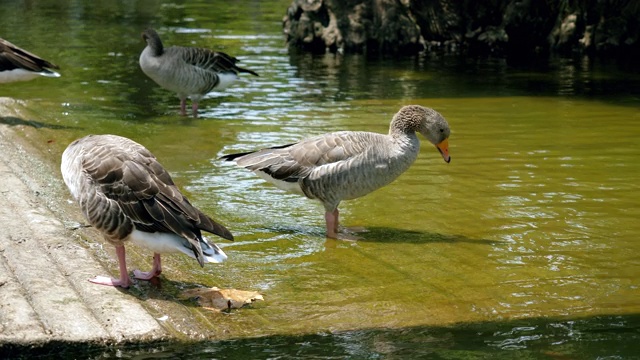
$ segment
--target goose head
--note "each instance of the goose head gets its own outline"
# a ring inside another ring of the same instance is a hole
[[[417,105],[408,105],[400,109],[394,116],[392,123],[392,130],[399,130],[405,133],[419,132],[431,143],[436,147],[442,156],[445,162],[449,163],[451,159],[449,155],[448,144],[448,140],[450,133],[449,125],[442,115],[436,111],[432,109]]]
[[[154,56],[161,56],[164,50],[162,42],[157,32],[151,28],[147,28],[142,34],[142,39],[146,42],[148,47],[151,48],[152,52]]]

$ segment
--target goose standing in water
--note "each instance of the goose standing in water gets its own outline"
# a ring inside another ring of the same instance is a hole
[[[365,195],[390,183],[410,167],[417,157],[421,145],[415,132],[421,133],[430,143],[434,144],[446,162],[450,162],[448,147],[448,138],[451,131],[446,120],[436,110],[416,105],[402,107],[394,116],[387,135],[369,132],[341,131],[308,138],[297,143],[264,149],[258,151],[232,154],[224,156],[220,159],[235,162],[284,190],[298,193],[312,199],[317,199],[324,205],[327,237],[337,238],[339,219],[338,206],[342,200],[354,199]]]
[[[60,77],[60,74],[49,69],[59,69],[58,66],[39,57],[1,38],[0,39],[0,83],[6,83],[20,81],[25,81],[33,79],[39,76],[52,77]]]
[[[201,231],[206,231],[232,241],[233,235],[224,227],[194,207],[180,192],[169,175],[153,154],[141,145],[129,139],[113,135],[89,135],[71,143],[63,153],[61,169],[64,180],[73,196],[78,202],[87,221],[102,233],[107,241],[115,245],[120,271],[120,279],[98,276],[89,280],[94,283],[129,288],[130,280],[127,270],[124,243],[128,241],[154,251],[153,268],[148,272],[134,271],[134,277],[148,281],[162,272],[160,253],[181,252],[197,260],[202,267],[207,262],[220,263],[228,257],[219,247],[203,238]]]
[[[171,46],[165,49],[157,32],[153,29],[147,29],[142,34],[142,38],[146,41],[147,45],[140,55],[139,61],[142,71],[160,86],[168,90],[176,92],[181,102],[181,114],[186,116],[186,97],[192,98],[192,116],[197,117],[198,102],[209,92],[223,90],[239,79],[238,73],[248,73],[258,76],[254,71],[238,67],[236,64],[239,60],[222,52],[217,52],[203,48]]]

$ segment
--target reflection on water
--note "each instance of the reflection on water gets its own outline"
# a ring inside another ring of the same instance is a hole
[[[0,34],[62,66],[62,79],[41,79],[0,89],[0,95],[27,100],[36,120],[4,118],[0,123],[37,128],[56,162],[68,142],[87,133],[114,133],[133,138],[151,148],[196,205],[230,227],[238,240],[220,244],[231,259],[223,266],[193,270],[215,285],[261,290],[268,301],[259,306],[215,319],[216,326],[231,340],[184,349],[167,347],[165,351],[222,358],[227,351],[259,357],[423,357],[523,356],[533,358],[584,358],[636,354],[640,287],[639,207],[640,149],[637,124],[640,119],[640,75],[623,66],[585,59],[555,59],[541,66],[516,66],[499,59],[472,59],[430,54],[404,59],[373,59],[362,56],[290,54],[283,46],[279,20],[289,1],[238,2],[238,9],[221,2],[99,3],[45,1],[26,12],[26,2],[0,2],[0,12],[25,11],[24,19],[9,17],[0,25]],[[432,145],[426,144],[413,167],[392,184],[365,197],[340,205],[344,225],[363,229],[361,242],[345,242],[325,239],[322,205],[296,195],[282,192],[246,170],[218,160],[221,155],[294,142],[308,136],[336,130],[365,130],[386,133],[392,115],[403,105],[413,103],[432,106],[450,121],[452,162],[446,165]],[[240,58],[243,65],[260,73],[221,93],[211,93],[201,104],[200,120],[178,117],[178,99],[143,76],[136,62],[144,45],[138,33],[149,24],[159,29],[166,44],[188,44],[218,48]],[[124,357],[146,356],[133,350]],[[101,16],[106,9],[119,16]],[[66,46],[54,47],[62,38]]]

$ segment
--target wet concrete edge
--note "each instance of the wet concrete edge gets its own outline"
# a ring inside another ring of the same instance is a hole
[[[89,277],[106,271],[88,248],[79,234],[65,226],[60,216],[82,220],[79,211],[61,194],[64,186],[54,165],[43,160],[20,131],[22,127],[34,127],[29,123],[34,117],[24,102],[0,97],[0,203],[0,315],[0,357],[29,353],[47,353],[50,348],[60,352],[60,347],[96,347],[120,344],[161,342],[177,338],[167,326],[158,321],[138,298],[109,287],[96,286],[86,281]]]

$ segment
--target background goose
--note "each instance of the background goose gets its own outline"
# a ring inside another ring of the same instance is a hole
[[[142,33],[142,37],[146,41],[147,45],[140,55],[139,63],[143,72],[160,86],[166,89],[176,92],[181,102],[181,114],[186,116],[186,98],[190,97],[192,101],[192,108],[193,116],[197,117],[198,103],[203,96],[209,92],[223,90],[229,86],[238,79],[238,73],[249,73],[258,77],[258,74],[253,71],[235,66],[239,60],[222,52],[217,52],[203,48],[183,47],[175,46],[164,48],[160,38],[156,31],[152,29],[147,29]]]
[[[212,233],[229,240],[233,240],[232,234],[224,227],[191,205],[174,184],[170,176],[152,154],[143,146],[129,139],[113,135],[90,135],[71,143],[63,153],[61,169],[64,180],[73,196],[78,202],[87,221],[103,233],[105,239],[115,245],[120,268],[120,279],[98,276],[89,280],[93,283],[125,287],[130,285],[126,264],[124,242],[129,241],[154,251],[153,268],[148,272],[133,271],[137,279],[149,280],[161,273],[160,253],[181,252],[196,259],[202,267],[207,262],[223,262],[227,257],[217,245],[208,242],[202,237],[201,230]]]
[[[337,238],[339,215],[338,206],[342,200],[358,198],[390,183],[410,167],[417,157],[421,145],[415,132],[420,132],[426,139],[436,146],[445,161],[450,162],[448,148],[449,126],[446,120],[435,110],[416,105],[402,107],[392,118],[388,135],[368,132],[340,131],[310,138],[297,143],[250,152],[225,155],[221,159],[235,162],[239,165],[253,171],[260,176],[283,190],[292,191],[322,202],[325,208],[327,237]]]
[[[30,80],[39,76],[54,77],[59,77],[60,74],[49,69],[59,69],[58,66],[39,57],[25,50],[18,47],[6,40],[0,38],[0,83],[4,83]]]

